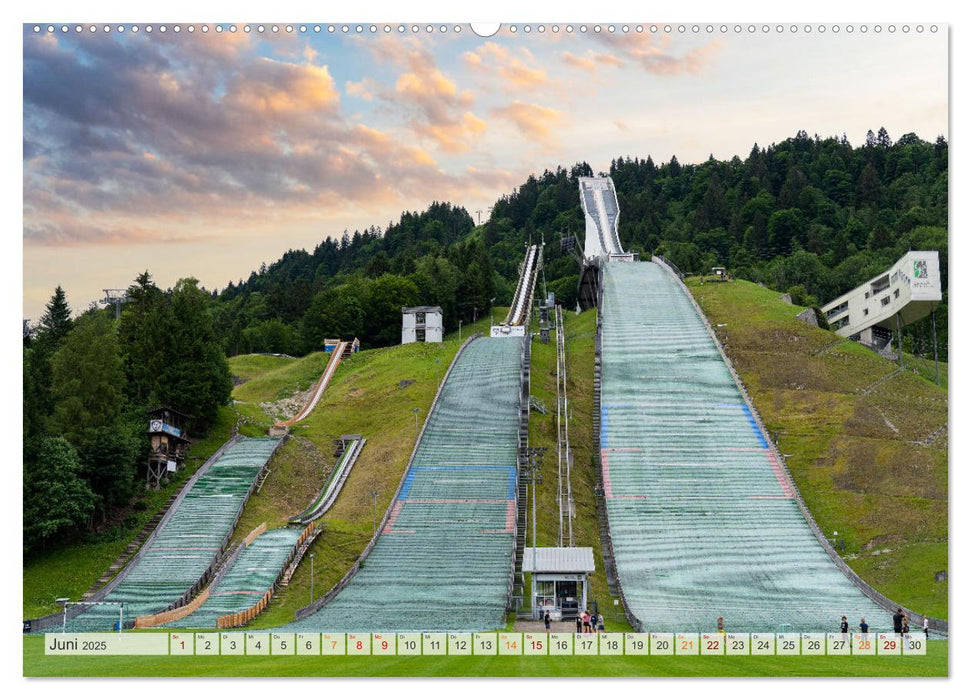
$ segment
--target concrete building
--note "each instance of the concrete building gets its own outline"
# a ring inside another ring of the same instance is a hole
[[[417,342],[442,342],[443,328],[441,307],[421,306],[421,307],[402,308],[402,344]]]
[[[942,299],[938,251],[910,251],[885,272],[821,307],[830,327],[842,336],[852,338],[872,347],[886,346],[893,332],[932,313]]]

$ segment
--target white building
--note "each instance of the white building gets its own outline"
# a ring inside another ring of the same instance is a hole
[[[443,328],[441,307],[421,306],[421,307],[402,308],[402,344],[417,342],[442,342]]]
[[[572,619],[586,610],[588,599],[588,575],[595,571],[593,549],[586,547],[524,547],[523,572],[532,574],[532,619],[541,619],[544,613],[549,611],[552,620]]]
[[[930,314],[942,300],[938,251],[910,251],[899,260],[887,271],[821,307],[831,328],[844,337],[859,336],[860,342],[869,345],[878,344],[874,336],[874,329],[878,335],[886,338],[886,332],[911,323]]]

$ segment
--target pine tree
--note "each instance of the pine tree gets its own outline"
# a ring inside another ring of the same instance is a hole
[[[67,304],[65,292],[61,287],[57,286],[51,298],[46,305],[46,310],[40,321],[37,336],[38,343],[43,346],[45,351],[50,352],[57,348],[70,331],[72,326],[70,306]]]

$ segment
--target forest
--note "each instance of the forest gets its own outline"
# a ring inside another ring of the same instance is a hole
[[[294,250],[220,290],[206,290],[189,277],[167,290],[158,289],[147,270],[135,277],[118,321],[112,309],[91,308],[73,319],[62,288],[55,290],[39,325],[24,336],[24,548],[28,552],[54,541],[83,537],[137,497],[147,448],[143,412],[163,404],[192,416],[191,433],[203,435],[232,391],[226,356],[257,352],[301,355],[321,348],[325,337],[360,338],[364,348],[392,345],[400,341],[400,308],[409,305],[441,305],[447,332],[510,301],[527,243],[545,241],[544,285],[569,309],[575,305],[580,270],[576,254],[585,229],[576,178],[596,174],[586,162],[531,176],[514,191],[499,198],[480,227],[463,207],[437,201],[421,212],[404,212],[398,221],[336,236],[324,234],[314,251]],[[719,264],[732,274],[790,295],[796,304],[815,307],[880,273],[910,249],[939,250],[944,299],[937,313],[938,353],[947,360],[948,143],[940,136],[933,144],[906,133],[894,142],[883,127],[854,148],[844,136],[821,138],[802,131],[778,144],[752,147],[747,156],[692,164],[626,156],[613,160],[607,172],[614,180],[620,206],[620,240],[647,260],[652,253],[665,255],[686,273],[702,273]],[[928,318],[905,328],[904,350],[933,355]]]

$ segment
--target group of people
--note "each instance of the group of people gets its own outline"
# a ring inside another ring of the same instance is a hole
[[[576,617],[576,631],[578,634],[585,633],[601,633],[605,631],[604,618],[602,614],[592,613],[587,609]],[[543,618],[546,630],[550,632],[551,624],[551,618],[548,609],[544,614]]]
[[[910,616],[899,607],[893,617],[893,632],[899,634],[906,634],[910,633]],[[840,632],[846,634],[849,630],[849,625],[846,616],[842,616],[840,624]],[[866,634],[869,630],[869,626],[864,617],[860,619],[859,628],[861,633]],[[929,631],[929,619],[925,616],[923,619],[922,631],[926,636]]]

